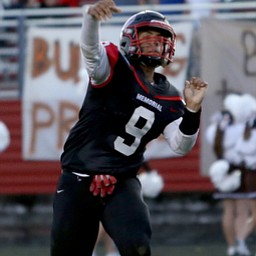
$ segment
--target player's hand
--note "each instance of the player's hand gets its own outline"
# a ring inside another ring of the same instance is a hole
[[[121,13],[121,9],[116,6],[114,1],[112,0],[101,0],[89,7],[88,12],[91,16],[100,21],[101,20],[105,20],[111,18],[113,13]]]
[[[90,188],[90,192],[92,192],[94,196],[96,196],[100,195],[101,197],[105,197],[106,195],[110,195],[114,191],[115,185],[117,181],[115,177],[110,175],[95,175],[91,183]]]
[[[197,77],[193,77],[190,81],[186,81],[185,83],[185,87],[183,92],[184,94],[186,105],[188,109],[193,111],[196,112],[201,108],[201,104],[202,102],[208,86],[208,83]]]

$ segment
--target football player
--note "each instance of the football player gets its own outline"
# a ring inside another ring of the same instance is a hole
[[[148,208],[143,200],[141,192],[141,185],[137,177],[137,173],[143,161],[143,154],[147,143],[163,134],[175,154],[181,156],[189,152],[192,148],[196,141],[200,122],[201,104],[207,88],[207,83],[198,77],[193,77],[190,81],[186,81],[184,88],[184,100],[177,89],[167,81],[166,77],[154,71],[159,66],[166,66],[172,62],[175,51],[176,34],[164,15],[154,11],[142,11],[129,18],[121,30],[120,49],[112,43],[100,43],[100,22],[109,18],[115,13],[122,12],[112,0],[101,0],[84,10],[81,37],[81,51],[83,60],[90,78],[87,92],[79,114],[79,119],[70,132],[64,146],[64,151],[61,156],[62,171],[54,201],[51,247],[51,256],[91,256],[97,238],[100,221],[113,240],[122,256],[151,256],[150,248],[151,228]]]

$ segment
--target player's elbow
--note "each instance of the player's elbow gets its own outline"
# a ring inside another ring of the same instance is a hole
[[[195,144],[195,142],[188,142],[184,143],[179,145],[180,146],[172,147],[172,149],[177,155],[178,156],[184,156],[190,152],[193,148]]]
[[[171,139],[173,140],[169,141],[169,144],[171,148],[177,155],[182,156],[183,156],[190,152],[193,148],[196,142],[197,137],[198,133],[191,135],[186,135],[182,134],[180,131]]]

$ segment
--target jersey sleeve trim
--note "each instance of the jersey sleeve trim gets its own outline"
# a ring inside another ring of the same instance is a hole
[[[99,84],[92,84],[93,87],[99,88],[103,87],[108,84],[111,79],[112,79],[114,72],[114,68],[118,60],[119,56],[119,52],[117,46],[112,43],[106,42],[102,42],[106,50],[110,66],[110,73],[107,79],[103,83]]]

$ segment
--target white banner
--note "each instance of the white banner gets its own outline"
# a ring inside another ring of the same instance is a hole
[[[70,129],[74,124],[77,119],[79,109],[85,95],[88,78],[82,66],[81,62],[79,45],[80,33],[80,28],[29,28],[27,36],[27,48],[25,74],[23,94],[23,109],[22,113],[23,131],[23,158],[27,160],[58,160],[62,151],[63,145]],[[174,26],[177,36],[177,42],[175,60],[166,70],[159,72],[164,72],[172,83],[181,91],[185,81],[187,70],[192,33],[192,25],[188,23],[181,23]],[[121,27],[115,26],[103,25],[101,31],[101,40],[110,41],[118,45]]]
[[[27,41],[28,39],[25,79],[23,94],[23,158],[33,160],[54,160],[58,159],[68,132],[76,120],[79,108],[85,93],[85,86],[87,82],[81,79],[80,70],[81,62],[80,58],[79,39],[80,34],[78,29],[71,29],[33,28],[28,31]]]
[[[204,130],[210,123],[210,119],[215,112],[221,110],[224,97],[229,93],[233,92],[240,93],[250,93],[256,96],[256,31],[255,22],[205,20],[202,24],[202,54],[201,65],[202,77],[209,83],[209,87],[203,108],[202,130],[201,165],[201,170],[205,175],[208,171],[209,166],[215,159],[212,148],[207,143],[204,136]]]

